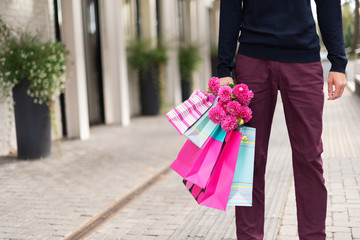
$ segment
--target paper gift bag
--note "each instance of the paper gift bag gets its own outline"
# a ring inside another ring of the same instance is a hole
[[[226,132],[222,130],[219,125],[216,129],[206,141],[206,142],[200,149],[193,143],[189,140],[187,140],[177,157],[170,167],[185,179],[189,178],[196,183],[204,187],[209,177],[220,154],[224,140],[225,140]]]
[[[255,136],[256,132],[255,128],[243,126],[239,128],[242,135],[242,139],[236,165],[234,176],[231,187],[230,195],[229,196],[228,205],[241,206],[252,206],[252,196],[254,164],[255,144]]]
[[[216,97],[212,95],[206,93],[202,91],[196,90],[190,97],[190,98],[185,101],[166,114],[166,116],[170,122],[177,130],[181,135],[191,126],[211,107],[214,102]]]
[[[185,131],[184,135],[196,145],[197,145],[200,149],[218,125],[214,123],[209,119],[208,114],[210,109],[215,106],[217,101],[215,101],[214,105],[201,116],[198,121],[195,122],[189,129]]]
[[[208,142],[212,143],[206,155],[206,156],[199,158],[194,164],[190,170],[186,175],[184,179],[189,181],[203,188],[205,187],[212,172],[223,147],[223,144],[220,145],[221,142],[222,144],[227,133],[221,129],[220,125],[217,125],[213,132],[209,135]]]
[[[241,137],[242,133],[237,131],[231,131],[228,136],[223,150],[219,158],[207,183],[205,188],[202,188],[195,184],[187,180],[183,180],[185,185],[197,202],[201,205],[222,210],[225,211],[228,202],[231,186],[233,179],[237,159],[241,141]]]

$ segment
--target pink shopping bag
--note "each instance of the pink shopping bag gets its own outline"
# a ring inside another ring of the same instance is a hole
[[[228,134],[224,148],[219,158],[207,183],[205,188],[202,188],[195,184],[185,179],[184,180],[185,185],[197,202],[201,205],[225,211],[228,201],[232,182],[235,170],[237,159],[240,146],[242,133],[236,131],[232,131]]]
[[[190,96],[191,97],[167,113],[166,116],[170,122],[177,130],[181,135],[195,123],[212,105],[215,102],[216,96],[210,94],[206,94],[206,93],[202,91],[197,90]]]
[[[179,174],[183,178],[197,184],[198,186],[205,187],[206,183],[210,176],[216,162],[220,154],[224,140],[225,140],[226,132],[222,130],[219,125],[212,133],[205,143],[201,148],[197,147],[193,142],[189,140],[185,143],[178,156],[176,160],[171,164],[171,168]]]

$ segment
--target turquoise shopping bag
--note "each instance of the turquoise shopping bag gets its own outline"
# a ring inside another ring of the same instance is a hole
[[[238,206],[252,206],[253,177],[254,169],[255,143],[255,139],[256,129],[251,127],[241,126],[240,131],[242,134],[242,139],[239,151],[235,170],[230,192],[228,203],[227,205]]]
[[[209,111],[211,108],[216,106],[217,102],[216,100],[215,102],[212,107],[211,107],[184,133],[185,136],[197,146],[201,148],[206,141],[218,125],[214,123],[209,119],[208,115]]]

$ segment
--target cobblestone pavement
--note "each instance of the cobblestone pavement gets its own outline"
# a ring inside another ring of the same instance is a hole
[[[92,138],[86,141],[73,140],[63,141],[62,146],[64,155],[61,159],[54,144],[52,158],[34,161],[21,161],[11,158],[0,158],[0,239],[62,239],[115,201],[132,191],[169,165],[171,160],[176,157],[178,147],[184,143],[185,139],[179,137],[164,117],[134,119],[131,126],[125,128],[117,126],[95,127],[91,130]]]
[[[130,127],[124,128],[117,126],[94,127],[91,131],[92,137],[89,141],[70,140],[62,142],[64,155],[61,159],[57,154],[55,146],[51,158],[34,161],[20,161],[13,158],[0,158],[0,239],[63,239],[117,201],[143,184],[167,167],[175,157],[185,139],[179,136],[164,117],[134,119]],[[181,178],[175,172],[171,172],[131,202],[116,215],[87,238],[92,240],[139,239],[217,239],[235,239],[234,207],[230,207],[224,212],[197,205],[181,182]],[[324,115],[324,167],[329,196],[327,229],[328,239],[360,239],[360,170],[360,99],[346,91],[341,100],[332,102],[326,101]],[[265,239],[296,240],[296,213],[291,165],[291,153],[280,100],[276,109],[270,142],[266,181],[266,206]]]

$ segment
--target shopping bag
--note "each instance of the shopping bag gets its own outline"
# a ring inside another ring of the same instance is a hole
[[[167,113],[166,116],[170,122],[177,130],[181,135],[191,126],[211,107],[214,102],[216,97],[210,94],[206,94],[206,93],[202,91],[197,90],[190,96],[191,97]]]
[[[241,137],[242,133],[238,131],[232,131],[228,133],[225,145],[209,179],[207,183],[205,188],[201,188],[201,187],[185,179],[183,181],[185,185],[197,202],[201,205],[225,211],[228,202],[231,186],[233,179],[241,141]]]
[[[228,205],[239,206],[252,206],[252,196],[254,164],[255,143],[255,139],[256,129],[251,127],[241,126],[240,131],[242,134],[242,139],[239,152],[238,154],[236,166],[229,197]]]
[[[200,148],[198,147],[188,139],[180,151],[175,161],[169,166],[175,171],[182,177],[186,179],[188,178],[204,188],[209,177],[220,154],[224,140],[225,140],[226,132],[222,130],[219,125],[207,140],[205,144]]]
[[[212,172],[218,158],[221,152],[223,144],[222,144],[227,133],[221,129],[220,125],[217,125],[215,129],[208,138],[208,142],[212,143],[207,153],[204,157],[199,158],[195,162],[190,170],[186,175],[184,179],[189,181],[203,188],[205,187]]]
[[[185,131],[184,135],[196,145],[200,148],[201,148],[210,135],[215,129],[219,125],[212,122],[209,118],[208,114],[211,108],[216,106],[217,101],[216,100],[212,107],[205,112],[199,119],[199,120],[194,123],[189,129]]]

